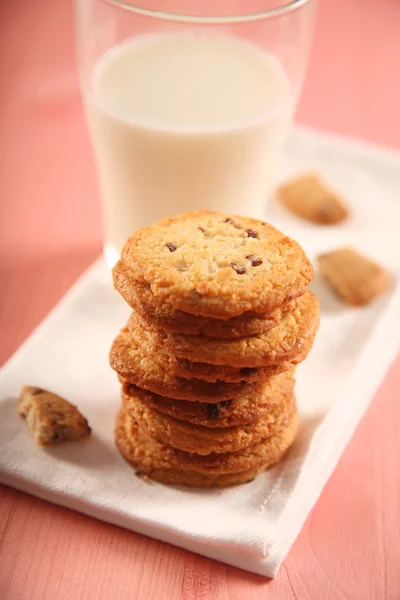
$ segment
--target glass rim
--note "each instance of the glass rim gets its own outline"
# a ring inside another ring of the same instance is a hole
[[[223,24],[247,22],[260,20],[265,18],[283,15],[298,9],[308,4],[310,4],[315,0],[289,0],[280,5],[266,9],[262,11],[245,13],[234,15],[192,15],[181,13],[176,13],[146,8],[135,5],[130,3],[126,0],[103,0],[108,4],[145,16],[165,20],[199,24]]]

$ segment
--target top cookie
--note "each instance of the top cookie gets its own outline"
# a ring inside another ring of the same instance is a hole
[[[142,319],[165,330],[190,335],[197,335],[201,334],[212,337],[231,339],[253,335],[267,331],[278,324],[282,316],[282,310],[292,307],[296,300],[282,306],[269,313],[258,314],[247,312],[229,319],[219,319],[203,317],[176,310],[170,305],[154,297],[148,285],[135,280],[131,272],[120,259],[112,270],[115,288],[126,302],[139,314]]]
[[[270,225],[254,219],[238,216],[227,216],[213,211],[197,211],[161,220],[153,226],[140,229],[128,239],[122,251],[122,260],[137,280],[149,285],[154,296],[178,309],[191,314],[214,318],[227,319],[247,312],[266,313],[303,294],[307,285],[313,277],[313,268],[301,247],[294,241]]]

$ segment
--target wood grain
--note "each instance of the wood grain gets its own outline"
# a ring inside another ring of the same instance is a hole
[[[261,599],[364,600],[400,600],[400,403],[400,363],[398,359],[365,416],[274,582],[63,509],[7,488],[0,490],[0,600],[124,600],[153,598],[159,600],[257,600]],[[71,8],[69,2],[59,3],[45,0],[0,3],[0,254],[0,364],[9,357],[100,250],[101,238],[99,211],[91,153],[83,122],[73,54]],[[300,119],[311,124],[400,148],[400,86],[394,74],[400,72],[400,4],[392,0],[320,0],[318,28],[308,77],[299,111]]]

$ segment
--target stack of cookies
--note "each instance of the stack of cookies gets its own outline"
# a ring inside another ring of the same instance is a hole
[[[133,310],[128,322],[114,341],[110,354],[111,367],[118,373],[122,386],[122,405],[117,418],[115,434],[116,445],[123,457],[135,467],[138,475],[147,476],[162,482],[200,486],[223,486],[249,481],[280,459],[295,439],[298,428],[298,418],[294,390],[294,368],[308,355],[319,324],[319,303],[307,287],[313,276],[312,265],[299,245],[267,223],[247,218],[200,211],[165,219],[152,226],[137,231],[125,244],[120,260],[113,269],[114,286]]]

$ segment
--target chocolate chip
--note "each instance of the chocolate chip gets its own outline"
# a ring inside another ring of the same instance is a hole
[[[251,375],[256,373],[257,372],[257,368],[241,368],[240,371],[240,373],[243,377]]]
[[[219,415],[219,409],[217,404],[207,404],[207,417],[209,420],[218,419]]]
[[[164,245],[169,248],[167,249],[169,249],[171,253],[172,252],[176,251],[177,248],[171,243],[168,243]]]
[[[235,228],[237,229],[241,229],[242,227],[236,223],[230,218],[226,218],[223,222],[231,225]]]
[[[65,424],[64,426],[57,424],[57,430],[55,431],[51,437],[51,439],[55,441],[58,440],[62,440],[67,439],[68,435],[68,428]]]
[[[250,238],[258,238],[258,233],[255,231],[250,229],[246,229],[247,236]]]
[[[258,266],[262,264],[262,261],[258,256],[254,255],[248,255],[247,254],[246,259],[250,261],[252,266],[254,267]]]
[[[45,393],[45,390],[44,390],[40,388],[36,388],[30,393],[35,396],[38,395]]]
[[[230,263],[230,267],[238,274],[244,274],[245,272],[245,267],[242,266],[235,263]]]
[[[227,401],[221,401],[220,404],[222,407],[229,407],[231,405],[232,401],[233,400],[225,400]]]

